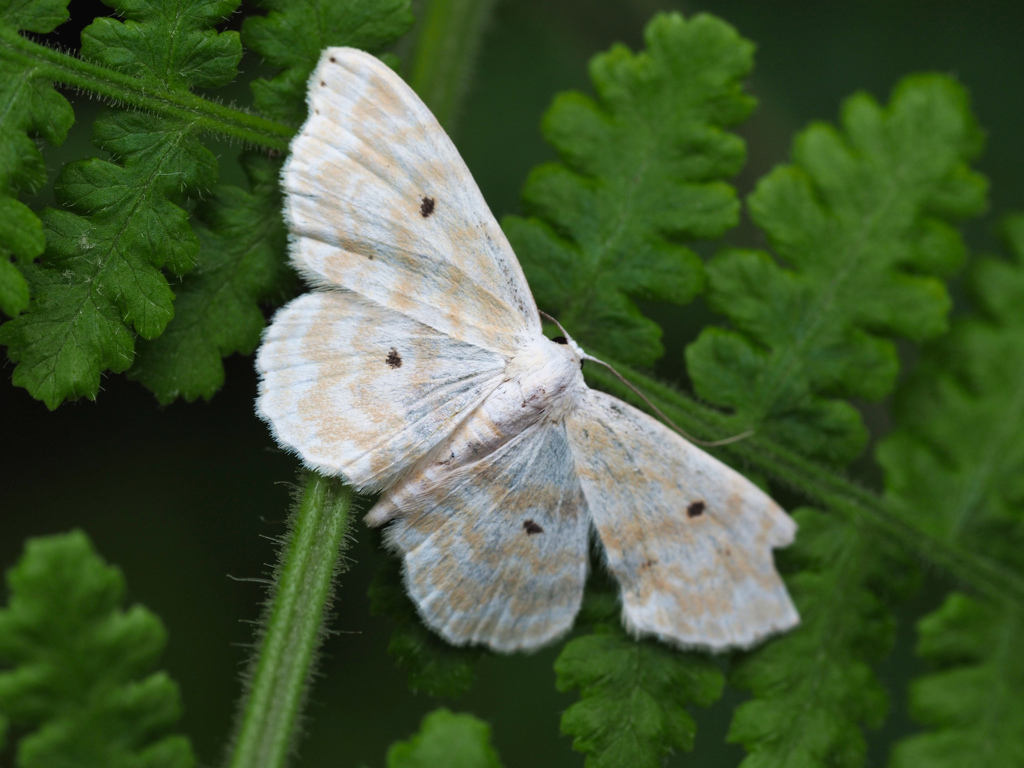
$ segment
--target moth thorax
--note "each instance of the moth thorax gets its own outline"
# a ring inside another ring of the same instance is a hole
[[[578,357],[569,346],[552,342],[548,338],[541,337],[510,360],[506,368],[506,380],[516,384],[522,399],[522,407],[540,412],[555,418],[559,418],[576,406],[585,386]]]

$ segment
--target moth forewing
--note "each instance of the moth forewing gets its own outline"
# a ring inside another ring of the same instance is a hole
[[[689,648],[746,647],[799,621],[774,565],[771,551],[792,541],[794,522],[756,486],[635,408],[585,386],[579,369],[586,354],[570,337],[547,339],[520,265],[453,144],[421,101],[393,71],[368,54],[345,48],[326,49],[309,82],[309,118],[294,140],[282,175],[292,263],[315,288],[279,311],[266,332],[256,363],[261,379],[257,410],[281,444],[320,472],[341,476],[361,491],[384,491],[366,522],[387,527],[384,539],[404,558],[406,587],[425,622],[455,644],[480,643],[503,652],[536,648],[568,631],[580,607],[588,566],[588,531],[596,529],[610,570],[622,587],[623,620],[630,629]]]

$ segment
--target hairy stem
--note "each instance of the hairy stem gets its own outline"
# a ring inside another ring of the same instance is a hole
[[[738,459],[741,463],[786,483],[814,502],[854,522],[865,522],[879,530],[921,561],[940,569],[978,592],[999,601],[1008,599],[1024,607],[1024,577],[1004,564],[980,554],[955,546],[924,531],[914,524],[915,511],[894,499],[883,498],[833,471],[758,434],[720,449]],[[622,364],[613,363],[618,370],[643,391],[655,404],[686,429],[703,438],[719,439],[738,429],[736,423],[726,415],[700,404],[670,387],[634,371]],[[592,374],[602,387],[644,408],[629,388],[598,368]],[[606,356],[596,355],[610,362]]]
[[[200,130],[232,138],[259,147],[285,152],[296,129],[203,98],[183,89],[166,90],[142,79],[100,66],[36,43],[11,30],[0,28],[0,59],[18,64],[22,71],[89,92],[118,103],[163,116],[192,123]]]
[[[426,0],[420,10],[417,35],[408,73],[408,82],[429,108],[441,124],[449,133],[457,115],[458,107],[466,90],[473,62],[479,49],[484,30],[495,0]]]
[[[293,511],[264,619],[262,633],[250,670],[252,677],[241,704],[237,735],[227,763],[231,768],[279,768],[284,765],[292,747],[319,645],[323,637],[322,622],[332,595],[334,574],[338,571],[351,516],[352,492],[348,487],[313,473],[308,473],[300,502]]]

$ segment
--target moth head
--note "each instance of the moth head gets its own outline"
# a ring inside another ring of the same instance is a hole
[[[581,347],[574,341],[557,319],[540,310],[539,314],[554,323],[563,334],[550,339],[551,342],[565,347],[565,350],[581,368],[585,359],[593,359],[583,351]]]
[[[566,352],[581,369],[587,356],[575,341],[571,337],[559,335],[550,339],[550,341],[564,347]]]

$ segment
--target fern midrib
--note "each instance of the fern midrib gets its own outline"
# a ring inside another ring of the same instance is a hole
[[[818,652],[802,671],[802,679],[806,679],[809,667],[813,666],[814,671],[813,680],[798,715],[801,719],[820,702],[828,700],[820,695],[829,675],[829,663],[850,654],[841,652],[842,644],[838,641],[849,625],[847,611],[842,610],[843,604],[842,599],[827,600],[823,607],[819,606],[814,615],[823,630],[820,634],[821,641],[818,645]],[[865,568],[859,567],[868,551],[864,545],[864,535],[855,522],[850,522],[850,527],[855,535],[855,540],[848,536],[843,539],[842,552],[838,559],[831,560],[829,572],[835,574],[835,582],[838,586],[835,592],[836,596],[848,596],[863,588],[857,577],[865,572]],[[793,726],[783,732],[789,745],[784,754],[786,759],[778,765],[782,768],[792,764],[791,759],[799,753],[798,738],[807,730]],[[832,618],[837,612],[839,616],[838,622]]]
[[[856,237],[850,240],[843,253],[853,253],[853,258],[840,260],[841,267],[834,275],[833,279],[825,283],[826,288],[815,302],[806,317],[808,322],[800,322],[801,333],[797,337],[795,343],[783,348],[765,381],[763,405],[755,413],[762,419],[772,413],[783,385],[791,377],[784,375],[795,369],[799,375],[803,373],[807,364],[805,352],[811,340],[818,337],[820,328],[836,315],[831,310],[840,288],[845,286],[853,273],[864,263],[867,253],[864,243],[870,241],[869,233],[873,234],[884,214],[889,211],[892,201],[898,198],[900,186],[897,182],[902,181],[906,166],[901,166],[890,176],[885,177],[892,182],[884,199],[865,219],[863,227],[858,228]],[[762,422],[756,421],[751,426],[755,429]]]
[[[598,284],[605,274],[608,261],[612,260],[609,254],[613,253],[614,244],[621,238],[621,234],[626,228],[627,222],[634,218],[636,191],[645,176],[650,165],[651,153],[645,152],[644,159],[626,185],[628,205],[622,204],[614,207],[617,213],[614,225],[604,237],[598,242],[593,254],[594,269],[590,270],[586,280],[581,284],[577,284],[579,299],[573,302],[571,317],[577,322],[584,321],[598,317],[601,313],[591,310]],[[596,194],[601,195],[604,190],[598,190]]]
[[[632,686],[628,711],[627,728],[619,732],[618,736],[612,738],[612,743],[626,737],[627,733],[635,741],[637,741],[637,730],[635,724],[635,716],[636,708],[634,699],[639,693],[651,699],[651,695],[646,689],[643,683],[644,679],[642,672],[643,664],[641,643],[634,643],[630,651],[634,659],[633,667],[634,677],[638,682]],[[655,701],[659,700],[654,696]]]
[[[105,257],[96,260],[97,268],[89,279],[90,287],[94,282],[97,275],[109,266],[112,259],[117,258],[116,253],[120,253],[119,246],[120,241],[143,201],[148,199],[153,190],[157,178],[163,175],[162,170],[165,162],[171,151],[179,146],[185,136],[191,132],[193,125],[180,125],[177,131],[163,131],[164,135],[170,135],[171,139],[161,143],[161,151],[157,158],[157,162],[152,164],[150,171],[143,179],[143,185],[132,185],[132,205],[126,210],[119,211],[120,215],[116,230],[111,238],[109,247],[105,249]],[[134,273],[136,267],[125,259]],[[145,259],[146,264],[156,267],[149,259]]]
[[[130,105],[141,110],[187,122],[194,122],[201,130],[221,135],[267,149],[286,152],[295,129],[255,115],[205,99],[183,88],[169,88],[151,79],[129,76],[112,69],[85,61],[26,39],[8,27],[0,26],[0,58],[12,62],[26,70],[33,69],[50,80],[79,88],[109,100]]]
[[[981,441],[983,447],[979,454],[980,460],[974,464],[975,469],[961,496],[961,500],[952,506],[954,512],[947,538],[951,540],[957,539],[983,504],[984,497],[988,495],[983,489],[991,487],[990,480],[997,475],[998,458],[1007,455],[1007,447],[1019,441],[1021,426],[1024,422],[1024,387],[1017,386],[1009,403],[1009,407],[1004,410],[993,429],[984,431],[985,439]]]
[[[3,110],[0,114],[0,127],[6,127],[8,118],[15,106],[19,102],[18,96],[31,80],[37,75],[39,68],[35,67],[20,72],[22,76],[17,79],[17,87],[10,91],[9,98],[5,101]]]
[[[618,743],[628,739],[635,744],[640,742],[641,729],[636,726],[636,696],[641,695],[655,703],[661,711],[662,698],[648,690],[645,683],[647,676],[643,673],[645,666],[644,660],[645,650],[643,643],[634,642],[628,650],[633,659],[631,666],[633,683],[629,687],[629,696],[624,708],[627,712],[626,721],[613,729],[614,718],[607,719],[598,733],[607,737],[610,744]],[[667,749],[659,750],[662,757],[672,752],[672,748],[670,744]],[[607,672],[600,682],[607,680],[610,676]],[[616,631],[619,625],[615,625]],[[605,751],[611,752],[610,748]]]
[[[172,150],[179,147],[187,135],[191,133],[196,124],[179,124],[177,131],[161,131],[165,136],[169,136],[171,140],[161,142],[161,153],[157,156],[158,161],[152,164],[149,174],[143,180],[143,186],[133,186],[134,200],[129,210],[123,214],[122,218],[112,242],[110,252],[114,251],[130,222],[139,208],[140,203],[149,197],[155,186],[155,179],[164,175],[162,171],[165,162]],[[157,190],[157,194],[172,203],[166,195]],[[156,267],[163,266],[155,264],[146,258],[146,262]],[[129,172],[126,162],[124,169]]]
[[[74,311],[75,319],[69,324],[72,329],[77,327],[77,319],[82,313],[87,303],[92,302],[96,306],[93,294],[96,281],[100,273],[108,267],[112,258],[116,258],[113,254],[117,248],[117,244],[138,207],[140,200],[146,197],[153,184],[153,180],[160,175],[163,160],[174,146],[178,143],[183,135],[190,131],[191,126],[183,126],[176,133],[176,139],[172,144],[164,144],[160,162],[154,164],[144,187],[133,186],[134,202],[128,212],[123,212],[118,228],[105,251],[105,255],[101,254],[95,259],[86,259],[86,263],[93,264],[93,271],[81,282],[87,286],[87,291]],[[55,353],[46,360],[56,360],[63,354],[66,346],[75,335],[69,333],[63,339]],[[45,360],[42,360],[33,368],[44,365]],[[96,310],[102,315],[102,311],[97,305]],[[72,395],[78,395],[74,389]],[[57,367],[55,362],[52,367]]]
[[[849,519],[862,519],[894,538],[904,550],[950,574],[992,598],[1005,600],[1007,596],[1024,607],[1024,576],[1006,565],[983,554],[958,547],[955,542],[949,542],[934,536],[915,525],[917,511],[908,505],[892,499],[884,499],[838,474],[768,440],[756,436],[751,438],[748,445],[732,444],[727,450],[742,455],[745,461],[789,483],[804,495],[826,505]]]
[[[179,23],[182,17],[180,0],[176,0],[172,20],[168,26],[170,27],[169,42],[164,59],[163,84],[165,88],[171,87],[172,79],[170,65],[174,58],[179,29]],[[187,83],[183,83],[184,86],[187,87]]]

